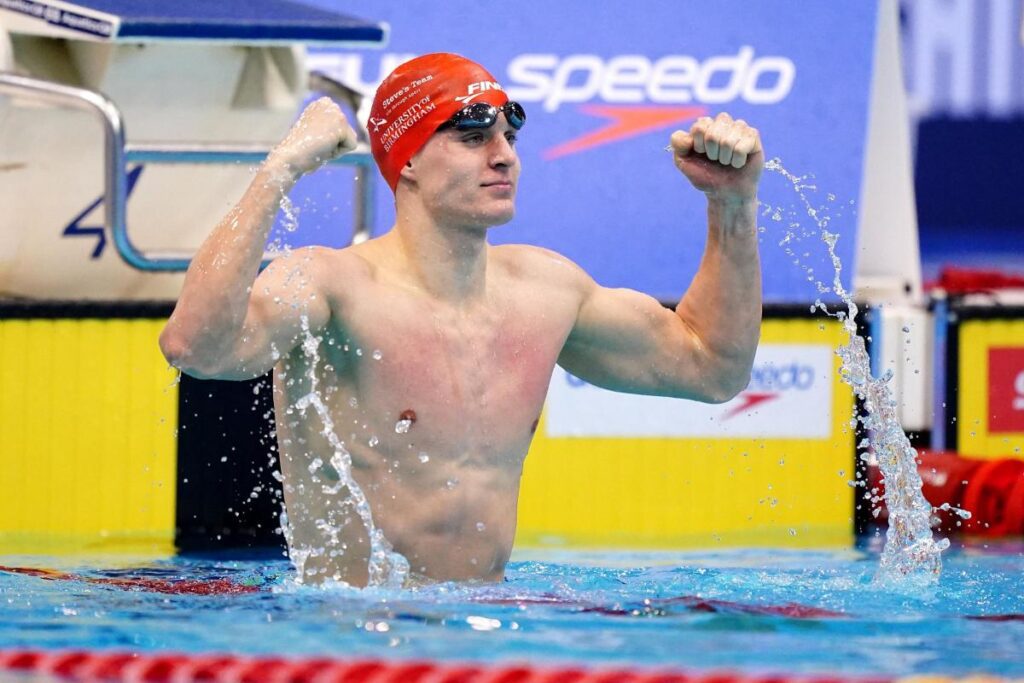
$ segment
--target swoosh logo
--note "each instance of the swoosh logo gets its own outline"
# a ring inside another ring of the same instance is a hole
[[[546,160],[552,160],[671,126],[677,126],[695,119],[706,114],[708,110],[705,106],[670,107],[651,105],[628,106],[587,104],[578,107],[582,113],[596,117],[608,119],[608,123],[600,128],[544,151],[541,156]]]
[[[754,407],[773,399],[778,398],[780,394],[776,392],[745,392],[739,396],[740,402],[720,418],[723,421],[747,412]]]
[[[471,95],[456,97],[455,100],[464,104],[468,104],[474,99],[484,94],[484,92],[480,92]]]

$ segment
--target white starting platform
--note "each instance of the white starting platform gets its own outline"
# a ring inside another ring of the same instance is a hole
[[[29,0],[0,0],[0,295],[41,299],[175,299],[182,276],[175,271],[242,193],[260,156],[283,136],[310,91],[304,46],[369,47],[385,43],[388,26],[283,0],[230,0],[214,3],[99,0],[85,4]],[[347,164],[369,163],[368,155],[353,155]]]

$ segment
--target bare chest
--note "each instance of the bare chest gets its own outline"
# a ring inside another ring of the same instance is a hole
[[[485,448],[522,437],[529,438],[542,407],[554,366],[571,325],[562,314],[542,307],[533,307],[524,302],[502,302],[461,311],[421,305],[414,297],[391,297],[390,305],[370,307],[355,311],[348,319],[340,350],[345,357],[348,379],[362,404],[379,416],[394,416],[396,424],[405,416],[418,431],[442,429],[449,439],[463,437]]]

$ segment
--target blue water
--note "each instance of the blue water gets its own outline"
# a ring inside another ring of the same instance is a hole
[[[875,674],[891,676],[925,672],[957,676],[980,672],[1024,677],[1024,543],[997,547],[959,548],[946,553],[942,578],[930,594],[902,595],[880,590],[871,583],[878,566],[877,552],[865,550],[827,552],[746,550],[705,553],[528,553],[510,564],[506,583],[494,585],[443,584],[397,591],[296,587],[290,582],[290,565],[280,556],[190,559],[108,565],[91,558],[86,569],[62,559],[0,557],[3,566],[46,566],[76,573],[56,581],[0,570],[0,648],[28,647],[301,656],[364,657],[458,661],[605,665],[796,674]],[[161,593],[136,586],[139,579],[174,586],[180,581],[214,581],[248,593],[206,595]]]

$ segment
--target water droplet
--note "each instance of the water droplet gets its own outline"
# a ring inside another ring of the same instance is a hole
[[[428,454],[425,452],[421,451],[418,456],[418,459],[420,463],[427,463],[430,459]]]
[[[486,528],[485,524],[482,522],[478,522],[477,521],[476,526],[477,531],[481,532],[485,530]]]
[[[408,432],[410,428],[413,423],[411,419],[401,419],[396,422],[395,427],[395,432],[399,434],[404,434]]]
[[[459,484],[459,480],[456,476],[452,478],[449,478],[446,482],[445,486],[448,490],[452,490]]]
[[[371,447],[375,447],[379,443],[379,439],[374,435],[372,435],[368,441],[368,445]]]
[[[374,350],[372,354],[373,359],[378,361],[382,359],[383,355],[381,351],[379,350]]]

